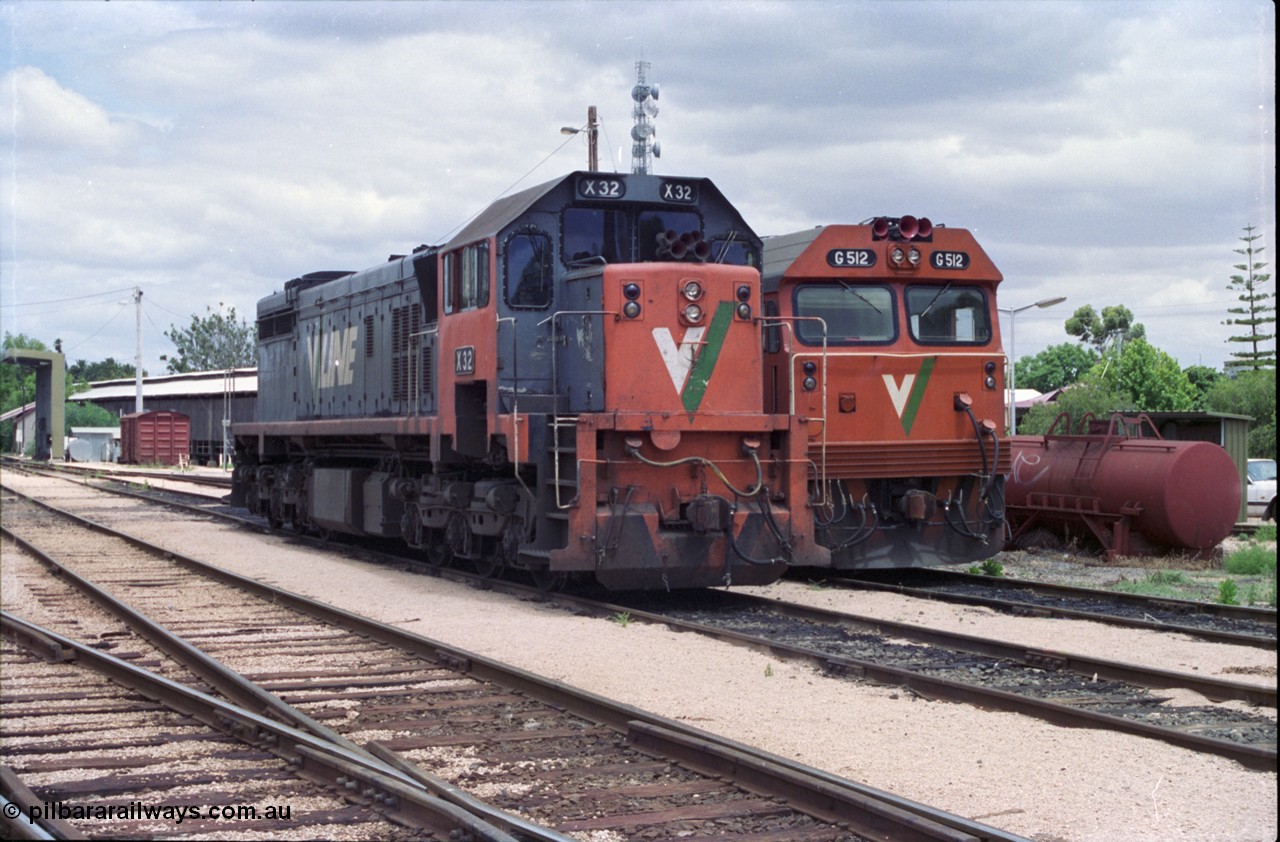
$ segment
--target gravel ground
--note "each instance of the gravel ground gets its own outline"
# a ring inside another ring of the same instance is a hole
[[[657,627],[609,623],[435,579],[334,557],[289,542],[204,522],[185,527],[141,519],[129,529],[140,537],[434,638],[730,737],[853,779],[1045,842],[1100,840],[1274,840],[1277,836],[1276,773],[1250,772],[1233,762],[1131,736],[1056,727],[1020,715],[981,711],[965,705],[921,700],[897,689],[826,678],[811,667]],[[1275,653],[1072,621],[1005,617],[980,608],[951,607],[884,594],[843,594],[784,582],[758,592],[912,622],[1001,635],[1028,645],[1106,657],[1136,658],[1166,668],[1275,684]],[[4,605],[17,607],[27,598],[8,576],[3,583]],[[6,474],[6,480],[35,491],[56,482]],[[62,494],[91,494],[59,483]],[[1009,559],[1005,571],[1015,574],[1020,559]],[[1205,702],[1185,692],[1179,703]]]

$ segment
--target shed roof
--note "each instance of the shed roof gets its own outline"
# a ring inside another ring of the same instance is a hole
[[[240,368],[227,371],[198,372],[143,378],[143,398],[220,396],[229,391],[233,394],[246,395],[257,395],[257,368]],[[132,397],[136,395],[136,384],[134,379],[118,379],[91,383],[89,389],[67,397],[68,401],[89,402]]]

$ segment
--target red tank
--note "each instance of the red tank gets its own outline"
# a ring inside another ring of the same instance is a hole
[[[1093,433],[1074,435],[1054,434],[1058,421],[1045,437],[1017,436],[1012,439],[1012,469],[1006,488],[1013,546],[1035,529],[1044,528],[1060,534],[1082,524],[1100,541],[1109,556],[1132,555],[1156,549],[1208,550],[1216,546],[1231,533],[1240,509],[1241,487],[1238,470],[1228,453],[1219,445],[1200,441],[1163,440],[1148,417],[1129,418],[1114,416],[1107,424],[1095,423]]]

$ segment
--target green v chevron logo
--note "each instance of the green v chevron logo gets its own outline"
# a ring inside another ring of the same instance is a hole
[[[699,408],[722,349],[734,311],[733,302],[719,302],[709,326],[689,328],[677,345],[668,327],[655,328],[652,333],[668,372],[686,410],[692,415]]]
[[[929,357],[923,360],[919,373],[905,375],[900,385],[891,373],[882,375],[892,403],[901,421],[905,433],[909,436],[920,406],[937,358]]]

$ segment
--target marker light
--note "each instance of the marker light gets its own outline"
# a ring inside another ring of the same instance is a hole
[[[746,285],[740,285],[736,291],[737,297],[739,301],[746,302],[750,299],[752,290],[750,286]]]
[[[684,285],[682,289],[683,295],[690,301],[695,301],[703,297],[704,291],[700,283],[695,280],[689,280]]]
[[[746,303],[740,303],[736,309],[736,313],[739,319],[746,320],[750,320],[752,316],[752,313],[750,305]]]
[[[635,283],[627,283],[623,289],[624,295],[628,300],[633,301],[639,297],[641,291],[639,285]]]
[[[686,321],[696,324],[702,320],[704,314],[702,309],[698,304],[691,303],[686,306],[684,310],[684,317]]]
[[[629,301],[624,304],[623,311],[624,315],[628,318],[636,318],[640,315],[641,307],[636,301]]]

